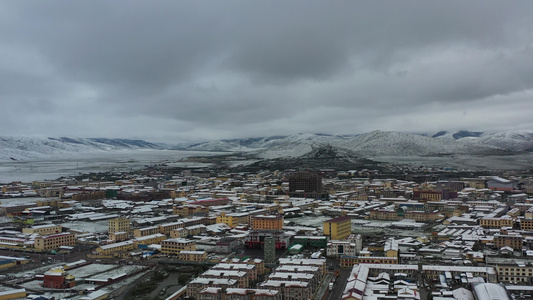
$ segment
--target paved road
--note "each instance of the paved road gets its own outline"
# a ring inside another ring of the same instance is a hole
[[[337,278],[336,282],[333,287],[333,289],[329,294],[327,299],[332,300],[342,299],[343,292],[347,282],[347,280],[351,272],[351,268],[346,270],[344,269],[338,269],[340,270],[340,274]]]

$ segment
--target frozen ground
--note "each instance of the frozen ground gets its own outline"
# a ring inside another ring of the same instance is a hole
[[[221,154],[217,152],[191,151],[167,150],[124,150],[126,151],[102,152],[76,153],[66,155],[61,158],[40,159],[23,161],[0,161],[0,183],[8,183],[14,181],[30,182],[36,180],[54,179],[64,176],[68,176],[77,175],[81,173],[115,171],[127,171],[144,167],[146,165],[160,164],[164,163],[170,166],[197,167],[209,166],[209,164],[182,162],[180,160],[187,157],[196,156],[209,156]]]

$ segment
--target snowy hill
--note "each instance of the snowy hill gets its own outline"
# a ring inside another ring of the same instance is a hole
[[[56,138],[24,137],[0,137],[0,160],[23,160],[41,158],[57,157],[63,154],[74,153],[79,153],[95,151],[102,151],[146,149],[164,149],[161,145],[154,144],[140,140],[116,139],[90,138],[92,139],[78,138],[70,138],[66,137]]]
[[[459,154],[486,155],[508,154],[527,151],[533,151],[533,131],[526,131],[508,131],[472,132],[468,131],[450,132],[443,131],[430,135],[388,131],[374,131],[366,134],[350,136],[342,135],[308,134],[298,134],[287,136],[282,136],[214,141],[193,145],[185,148],[189,150],[228,151],[257,151],[257,155],[262,158],[268,159],[280,157],[299,157],[322,145],[327,145],[351,151],[361,157],[390,156],[435,156]]]

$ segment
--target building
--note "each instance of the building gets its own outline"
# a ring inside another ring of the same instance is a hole
[[[130,230],[130,220],[127,218],[116,218],[108,221],[108,232],[109,234],[119,232],[129,232]]]
[[[103,257],[107,258],[124,256],[125,257],[129,256],[129,252],[134,249],[134,242],[131,240],[105,245],[99,247],[93,252],[93,256],[99,257]]]
[[[301,171],[296,173],[289,177],[289,192],[294,193],[322,193],[323,190],[322,185],[322,178],[318,175],[312,173],[308,171]]]
[[[177,259],[181,261],[198,262],[205,262],[207,259],[207,252],[205,251],[180,251],[177,255]]]
[[[336,217],[338,218],[331,219],[324,222],[324,235],[328,236],[330,239],[337,240],[343,240],[347,238],[351,233],[351,219],[348,217]]]
[[[216,223],[223,223],[228,225],[229,227],[234,228],[240,225],[248,225],[249,221],[249,214],[247,213],[229,213],[229,214],[222,212],[224,213],[222,213],[216,217]]]
[[[209,207],[201,205],[183,205],[181,206],[173,206],[173,214],[181,216],[201,215],[205,215],[209,213]]]
[[[234,237],[222,237],[221,239],[217,241],[215,249],[216,254],[217,253],[230,253],[235,251],[238,247],[238,246],[242,244],[240,240]]]
[[[252,218],[252,229],[255,230],[282,230],[283,226],[284,219],[282,215],[257,215]]]
[[[224,289],[222,288],[214,288],[208,287],[203,290],[198,294],[197,299],[200,300],[282,300],[281,293],[277,291],[273,290],[261,289],[253,289],[231,288]]]
[[[498,282],[510,284],[517,282],[521,284],[532,285],[533,283],[533,265],[519,264],[506,265],[498,264],[496,268],[498,276]]]
[[[495,234],[493,242],[495,247],[499,249],[503,247],[510,247],[515,250],[521,251],[522,250],[523,242],[523,237],[520,235],[509,235]]]
[[[196,242],[191,240],[180,238],[174,238],[176,239],[171,239],[163,240],[161,243],[161,252],[165,254],[176,255],[180,252],[183,251],[196,251]]]
[[[355,256],[359,255],[362,248],[362,236],[359,234],[355,235],[351,234],[346,240],[331,240],[327,243],[326,250],[326,254],[328,257]]]
[[[160,233],[160,230],[158,226],[150,226],[152,227],[139,228],[134,230],[133,233],[134,237],[141,237],[155,234]]]
[[[76,243],[76,239],[74,234],[66,232],[68,233],[61,233],[52,235],[37,237],[34,241],[34,246],[35,250],[39,251],[43,251],[60,248],[60,246],[71,246]]]
[[[67,273],[63,268],[54,268],[44,273],[43,278],[43,287],[48,288],[60,289],[64,289],[71,288],[75,286],[75,278]]]
[[[44,236],[44,235],[48,235],[60,233],[62,232],[62,226],[60,225],[51,224],[47,224],[45,225],[40,225],[32,226],[28,228],[24,228],[22,229],[22,233],[27,234],[38,234]]]
[[[487,187],[491,190],[496,191],[512,191],[517,188],[518,184],[516,181],[512,180],[505,179],[497,176],[493,176],[488,179],[486,183]]]

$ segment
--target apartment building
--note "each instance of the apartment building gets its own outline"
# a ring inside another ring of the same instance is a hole
[[[105,245],[98,247],[93,253],[94,256],[107,257],[121,256],[121,255],[134,249],[134,242],[131,240],[127,240],[127,241]]]
[[[144,245],[159,244],[164,240],[168,238],[165,235],[158,233],[157,234],[140,237],[133,239],[134,244],[134,248],[136,248],[140,245]]]
[[[43,236],[48,235],[60,233],[62,232],[62,226],[60,225],[51,224],[48,224],[44,225],[40,225],[32,226],[28,228],[24,228],[22,229],[22,233],[27,234],[38,234]]]
[[[493,242],[495,247],[499,249],[499,248],[506,247],[510,247],[515,250],[521,251],[523,246],[523,237],[520,235],[509,235],[495,234],[494,237]]]
[[[283,300],[304,300],[312,298],[312,291],[308,282],[294,281],[284,281],[272,280],[268,280],[260,284],[260,288],[275,290],[281,292]]]
[[[191,298],[198,299],[198,296],[201,291],[207,288],[222,288],[226,290],[229,288],[237,288],[237,280],[231,279],[223,279],[205,278],[199,277],[194,279],[187,284],[186,296]]]
[[[496,269],[498,276],[498,282],[510,284],[517,283],[529,285],[533,285],[533,265],[519,264],[505,265],[497,264]]]
[[[208,207],[201,205],[183,205],[181,206],[173,206],[173,214],[181,216],[189,216],[197,214],[208,214],[209,212],[209,207]]]
[[[71,246],[76,243],[76,239],[74,234],[66,232],[67,233],[61,233],[50,235],[37,237],[34,241],[34,246],[35,250],[40,251],[44,251],[58,248],[61,246]]]
[[[133,233],[134,237],[140,237],[157,234],[158,233],[160,233],[159,227],[155,226],[150,226],[152,227],[139,228],[134,230]]]
[[[324,222],[324,235],[328,236],[330,239],[337,240],[342,240],[347,238],[351,233],[351,219],[348,217],[340,217],[331,219]]]
[[[224,223],[228,225],[229,227],[234,228],[240,225],[248,225],[249,221],[249,214],[247,213],[222,213],[216,217],[216,223]]]
[[[180,238],[174,238],[176,239],[171,239],[163,240],[161,243],[161,252],[165,254],[176,255],[180,252],[183,251],[196,251],[196,242],[191,240]]]
[[[125,232],[129,232],[130,230],[130,219],[126,218],[116,218],[108,221],[108,233]]]
[[[484,227],[485,228],[494,228],[509,227],[513,227],[514,222],[512,218],[509,215],[505,215],[501,217],[485,217],[480,220],[480,226]]]
[[[252,289],[230,288],[225,289],[219,288],[206,288],[199,293],[197,299],[200,300],[283,300],[280,292],[274,290],[260,289]]]
[[[283,226],[283,221],[284,219],[282,215],[257,215],[252,218],[252,229],[255,230],[282,230]]]
[[[205,278],[214,278],[233,279],[237,281],[237,287],[240,288],[249,288],[250,283],[249,279],[250,279],[246,272],[234,270],[232,271],[210,269],[200,275],[200,277]]]
[[[205,251],[180,251],[177,255],[177,259],[181,261],[198,262],[205,262],[207,259],[207,252]]]

